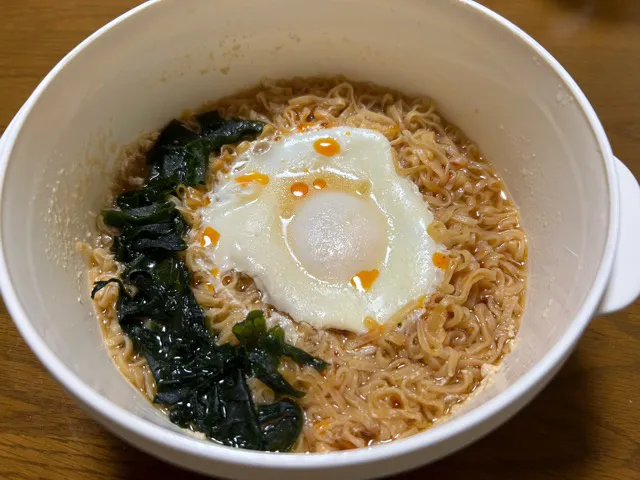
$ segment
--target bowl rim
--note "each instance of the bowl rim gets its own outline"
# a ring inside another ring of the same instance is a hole
[[[612,150],[603,127],[593,108],[577,84],[555,58],[530,36],[505,18],[472,0],[454,0],[459,6],[468,8],[482,21],[490,21],[510,34],[513,41],[523,42],[552,69],[575,99],[599,145],[606,172],[609,192],[609,225],[604,253],[587,297],[569,327],[543,358],[511,385],[494,397],[465,413],[424,432],[385,444],[346,451],[317,454],[284,454],[237,449],[189,437],[162,427],[139,417],[113,403],[81,380],[53,353],[31,324],[14,288],[6,260],[0,222],[0,291],[13,321],[23,338],[47,370],[65,389],[86,406],[104,423],[112,422],[121,431],[126,431],[155,445],[189,455],[230,465],[289,470],[324,468],[337,468],[377,462],[411,453],[443,442],[481,425],[512,404],[516,409],[480,434],[473,435],[456,448],[435,456],[438,458],[466,445],[498,426],[523,406],[531,393],[548,381],[574,347],[593,316],[604,293],[613,267],[619,228],[620,195]],[[160,8],[173,3],[161,0],[149,0],[116,18],[89,36],[64,57],[43,79],[7,128],[0,144],[0,212],[3,207],[6,173],[12,152],[25,120],[44,91],[60,71],[85,48],[109,31],[126,23],[129,18],[144,11]]]

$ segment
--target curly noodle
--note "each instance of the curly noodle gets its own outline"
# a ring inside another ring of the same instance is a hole
[[[284,325],[289,341],[332,364],[323,374],[285,361],[281,373],[297,387],[308,391],[300,401],[305,413],[305,425],[294,452],[319,452],[356,448],[412,435],[445,418],[453,406],[465,400],[479,385],[489,365],[496,365],[510,349],[523,311],[527,270],[527,242],[518,211],[501,180],[473,143],[439,115],[430,99],[409,97],[371,84],[353,83],[339,77],[266,81],[254,89],[208,104],[203,110],[217,109],[224,117],[239,117],[268,123],[258,141],[276,141],[286,135],[310,128],[348,126],[373,129],[384,134],[392,144],[397,173],[415,182],[435,217],[428,234],[448,248],[448,263],[443,281],[425,304],[411,304],[386,324],[363,335],[314,328],[296,323],[262,301],[262,295],[250,278],[236,271],[217,273],[197,239],[201,228],[199,210],[205,203],[204,193],[214,188],[249,143],[226,147],[212,160],[207,188],[180,188],[174,201],[191,229],[183,258],[192,275],[194,293],[220,343],[235,341],[230,328],[252,309],[265,309],[271,321]],[[123,334],[116,317],[117,285],[111,284],[96,294],[95,302],[108,351],[127,379],[150,400],[155,396],[155,383],[145,360],[136,353],[130,340]],[[110,250],[113,232],[98,219],[100,235],[94,248],[85,244],[80,247],[88,262],[91,282],[107,279],[122,273]],[[117,171],[113,194],[141,185],[144,180],[144,155],[157,136],[151,134],[125,150]],[[256,380],[249,381],[257,403],[273,400],[273,392]]]

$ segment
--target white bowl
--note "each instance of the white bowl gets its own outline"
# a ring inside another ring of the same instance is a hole
[[[560,368],[594,314],[616,310],[633,301],[640,289],[639,254],[634,237],[640,233],[640,189],[630,172],[614,158],[600,122],[579,88],[553,57],[519,29],[487,9],[467,0],[341,0],[302,2],[298,0],[167,0],[145,3],[101,29],[66,56],[42,82],[7,129],[0,148],[0,243],[0,281],[5,302],[23,337],[52,374],[92,417],[137,447],[170,462],[208,474],[237,478],[324,479],[328,473],[343,478],[367,478],[390,474],[430,462],[464,446],[498,426],[526,404]],[[530,240],[530,277],[527,304],[517,347],[490,384],[446,422],[411,438],[365,449],[327,454],[273,454],[231,449],[196,439],[172,424],[137,393],[116,370],[105,350],[82,273],[84,267],[74,250],[74,240],[90,235],[107,191],[107,176],[118,147],[135,140],[140,133],[158,128],[181,111],[256,83],[261,77],[340,74],[435,98],[444,114],[477,141],[499,171],[519,205]]]

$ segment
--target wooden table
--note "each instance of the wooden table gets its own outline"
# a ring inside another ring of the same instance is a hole
[[[595,319],[571,359],[550,386],[522,413],[482,441],[438,463],[399,477],[405,479],[587,479],[640,479],[640,301],[626,310],[608,317]],[[0,479],[129,479],[152,478],[193,479],[201,477],[164,464],[120,441],[88,418],[51,379],[18,334],[0,302]],[[593,104],[607,130],[616,153],[639,178],[640,174],[640,0],[486,0],[482,2],[518,24],[551,51],[577,80]],[[0,133],[45,74],[69,50],[96,29],[140,2],[133,0],[0,0]]]

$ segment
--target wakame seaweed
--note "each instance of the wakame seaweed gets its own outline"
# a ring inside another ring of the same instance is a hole
[[[284,331],[278,325],[267,331],[265,316],[262,311],[256,310],[249,313],[244,321],[235,325],[232,329],[244,352],[247,370],[278,394],[289,395],[295,397],[302,397],[304,393],[293,388],[278,371],[281,357],[286,356],[300,364],[312,366],[322,371],[328,364],[309,355],[305,352],[284,342]]]
[[[177,120],[173,120],[163,131],[148,154],[147,159],[151,167],[149,179],[149,185],[153,187],[172,186],[181,184],[192,187],[204,183],[210,154],[214,152],[218,153],[223,145],[236,143],[246,139],[253,139],[262,132],[264,124],[260,122],[241,120],[223,120],[216,111],[194,117],[199,127],[199,133],[195,132]]]
[[[190,428],[226,445],[264,451],[289,451],[302,430],[303,413],[293,400],[282,396],[301,397],[304,393],[294,388],[278,371],[282,356],[322,371],[326,363],[285,342],[283,330],[278,326],[268,329],[263,311],[253,311],[232,329],[240,345],[218,345],[206,325],[205,316],[190,287],[191,275],[177,253],[188,248],[183,238],[188,228],[170,197],[181,185],[194,187],[204,183],[210,155],[218,153],[223,145],[256,138],[262,131],[263,123],[235,119],[225,120],[215,111],[195,117],[196,129],[174,120],[167,125],[146,157],[150,172],[148,182],[141,188],[123,193],[115,200],[118,208],[102,210],[104,224],[121,229],[113,240],[112,250],[117,260],[125,264],[121,277],[95,283],[91,298],[109,283],[117,283],[119,290],[117,317],[124,332],[131,338],[137,351],[146,358],[157,385],[154,402],[168,408],[170,420],[183,427]],[[275,403],[255,406],[246,379],[255,376],[272,389],[280,398]]]

